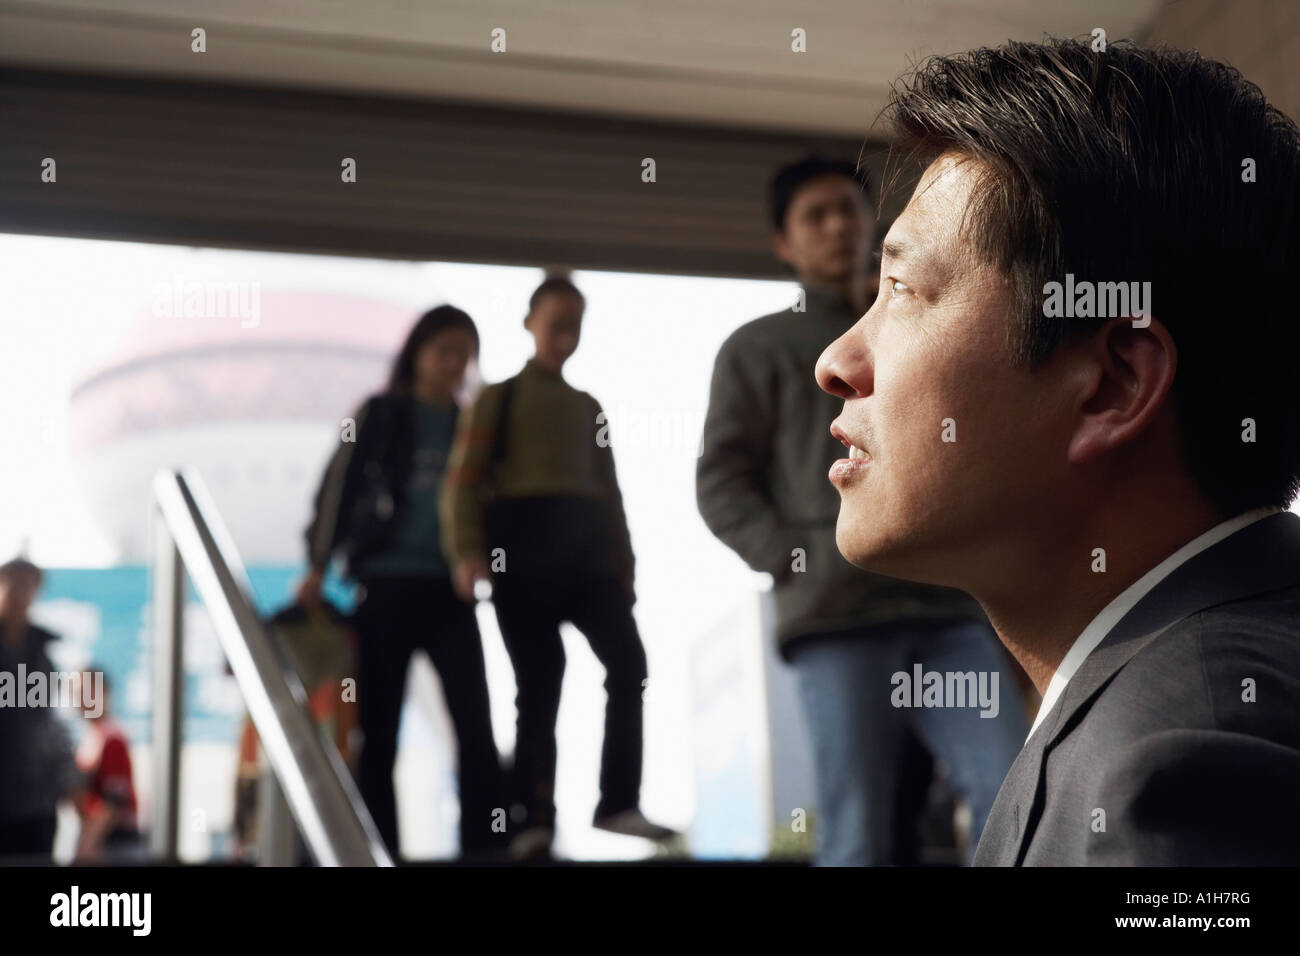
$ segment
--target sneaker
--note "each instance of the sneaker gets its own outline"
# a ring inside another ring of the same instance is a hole
[[[554,838],[554,831],[551,827],[535,826],[521,831],[509,844],[509,855],[512,860],[519,861],[532,860],[548,855]]]
[[[637,807],[620,812],[596,817],[593,822],[594,827],[610,832],[658,841],[668,840],[678,836],[677,831],[650,822]]]

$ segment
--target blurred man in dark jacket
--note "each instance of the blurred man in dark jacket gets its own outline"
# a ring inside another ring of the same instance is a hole
[[[44,577],[38,567],[22,558],[0,565],[0,857],[22,857],[29,861],[50,860],[54,845],[57,801],[72,794],[78,786],[71,736],[53,708],[54,702],[46,692],[38,701],[30,699],[28,675],[38,675],[43,683],[55,671],[46,649],[57,636],[31,623],[28,615]]]
[[[978,604],[966,594],[862,572],[841,557],[834,538],[840,497],[827,479],[827,468],[844,451],[827,430],[841,403],[818,388],[813,369],[822,350],[854,324],[872,298],[867,261],[873,242],[873,219],[858,172],[851,163],[812,157],[781,170],[773,181],[771,206],[775,253],[798,275],[803,290],[793,308],[749,322],[726,339],[716,360],[696,482],[700,513],[711,530],[753,568],[773,575],[780,652],[796,669],[813,746],[821,831],[819,862],[838,866],[900,863],[900,841],[915,822],[900,815],[901,761],[909,730],[945,765],[952,785],[971,805],[973,843],[1027,729],[1017,685]],[[983,720],[973,708],[913,708],[895,706],[893,674],[911,673],[918,663],[926,671],[993,674],[1002,671],[1000,716]]]

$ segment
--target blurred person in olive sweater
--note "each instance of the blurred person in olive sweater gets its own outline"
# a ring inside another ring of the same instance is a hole
[[[530,858],[549,852],[555,825],[556,726],[565,658],[558,625],[567,620],[581,630],[606,671],[607,700],[598,803],[593,826],[613,832],[660,840],[676,834],[647,820],[639,809],[643,737],[642,696],[647,675],[646,657],[634,617],[634,557],[601,406],[592,395],[569,386],[561,368],[578,347],[586,300],[568,278],[551,277],[533,293],[524,325],[534,338],[535,354],[515,377],[485,388],[459,425],[442,497],[442,528],[458,594],[470,601],[476,581],[491,579],[493,602],[518,686],[514,787],[519,828],[510,846],[515,858]]]

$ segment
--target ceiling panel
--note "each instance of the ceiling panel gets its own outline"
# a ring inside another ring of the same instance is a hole
[[[0,62],[15,65],[241,82],[329,90],[428,97],[775,129],[863,135],[884,105],[891,81],[924,56],[1045,35],[1083,35],[1101,25],[1110,39],[1139,35],[1158,7],[1156,0],[825,0],[814,3],[767,0],[435,0],[426,3],[409,0],[223,0],[219,3],[190,0],[0,0]],[[198,25],[207,31],[207,53],[190,52],[190,31]],[[806,30],[807,53],[791,52],[791,30]],[[491,31],[506,30],[506,52],[490,51]]]

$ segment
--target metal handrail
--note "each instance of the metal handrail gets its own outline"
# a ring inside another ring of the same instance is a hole
[[[178,846],[183,626],[183,582],[186,571],[207,608],[280,788],[315,862],[323,866],[392,866],[391,860],[337,748],[322,737],[306,709],[307,694],[296,674],[286,673],[250,597],[252,590],[245,568],[203,482],[193,470],[159,472],[153,484],[156,517],[153,585],[155,678],[154,761],[154,822],[150,848],[156,857],[175,860]],[[284,862],[283,850],[273,858],[262,863]]]

